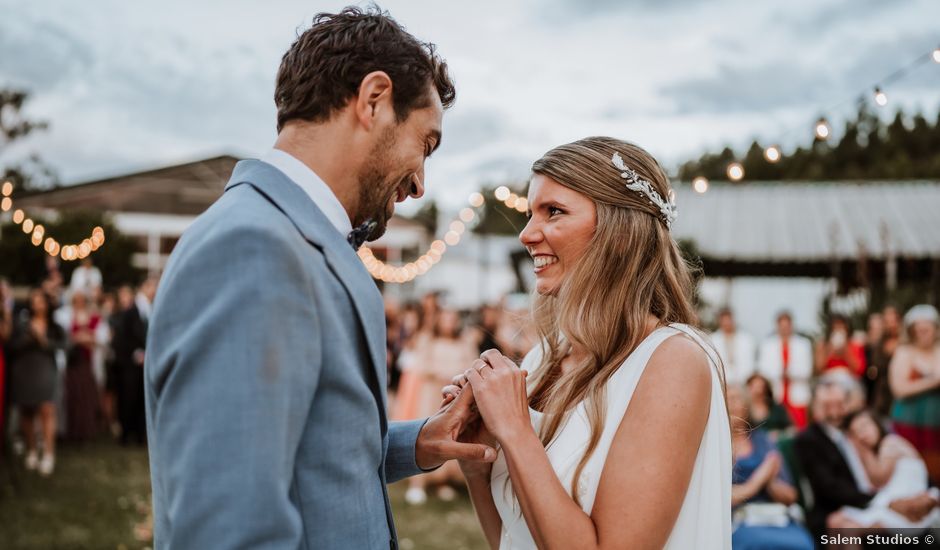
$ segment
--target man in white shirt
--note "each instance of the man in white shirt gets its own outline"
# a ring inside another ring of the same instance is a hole
[[[70,282],[70,288],[73,292],[78,291],[83,293],[89,297],[94,297],[102,285],[102,275],[99,269],[94,265],[90,256],[83,259],[80,266],[73,271]]]
[[[741,331],[737,328],[732,310],[728,308],[722,308],[718,314],[718,320],[719,330],[715,331],[711,336],[714,345],[724,365],[727,384],[743,384],[755,371],[755,343],[750,334]]]
[[[794,332],[792,318],[790,312],[781,312],[777,318],[777,333],[768,338],[761,344],[759,352],[757,370],[772,383],[775,396],[788,411],[795,425],[802,430],[807,424],[807,409],[810,399],[810,380],[813,374],[813,354],[810,340]]]

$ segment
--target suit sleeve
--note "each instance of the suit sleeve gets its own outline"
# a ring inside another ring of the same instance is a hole
[[[414,421],[390,422],[388,433],[389,443],[385,463],[386,483],[393,483],[401,479],[427,472],[416,465],[415,448],[418,434],[428,419],[422,419]]]
[[[320,322],[310,283],[297,250],[273,230],[239,228],[190,247],[182,261],[164,277],[150,322],[146,367],[150,450],[155,482],[154,500],[157,546],[163,548],[301,548],[302,525],[294,478],[295,459],[316,388],[321,366]]]
[[[865,508],[873,496],[860,491],[852,479],[832,474],[842,465],[835,464],[831,454],[821,451],[805,433],[803,437],[798,437],[794,443],[796,454],[804,473],[809,481],[814,494],[817,500],[824,496],[830,502],[839,506],[851,506]]]

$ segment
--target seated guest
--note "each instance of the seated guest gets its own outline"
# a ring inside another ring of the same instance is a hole
[[[729,385],[727,389],[728,404],[732,427],[732,441],[735,460],[732,479],[732,505],[734,509],[734,528],[731,545],[737,550],[752,549],[780,550],[785,549],[813,549],[813,542],[808,532],[790,516],[788,507],[796,502],[797,494],[783,460],[770,439],[762,429],[751,430],[746,419],[748,412],[745,391],[738,386]]]
[[[755,428],[759,428],[767,432],[774,440],[778,433],[792,426],[792,421],[786,409],[775,400],[770,382],[760,374],[753,374],[747,380],[747,387],[750,403],[748,415],[750,425]]]
[[[869,478],[879,491],[866,508],[845,507],[841,509],[842,523],[860,527],[895,528],[923,528],[935,525],[940,518],[940,507],[934,509],[918,521],[912,521],[890,508],[890,503],[894,500],[922,495],[928,490],[928,475],[925,463],[914,447],[901,436],[887,433],[882,424],[871,411],[865,410],[849,416],[846,422],[848,438],[855,447]],[[937,489],[933,489],[928,494],[934,498],[938,497]]]
[[[812,532],[817,536],[825,533],[827,528],[837,529],[857,526],[838,511],[844,506],[866,508],[874,497],[875,489],[865,470],[862,460],[855,447],[841,430],[847,416],[847,402],[850,396],[841,380],[825,376],[819,380],[813,394],[812,409],[814,422],[798,436],[795,442],[796,455],[809,482],[814,496],[814,506],[808,515],[808,524]],[[913,522],[921,521],[937,504],[936,500],[926,491],[914,496],[892,500],[887,506]]]

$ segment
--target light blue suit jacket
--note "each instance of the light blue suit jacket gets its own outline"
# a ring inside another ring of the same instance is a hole
[[[191,225],[178,243],[164,273],[149,324],[145,377],[146,410],[152,480],[155,548],[233,549],[238,548],[372,549],[398,546],[385,483],[419,473],[413,450],[423,421],[389,424],[386,417],[385,321],[381,295],[355,252],[303,190],[275,168],[258,160],[239,161],[223,196]]]

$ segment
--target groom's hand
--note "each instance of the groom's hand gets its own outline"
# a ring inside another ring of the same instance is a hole
[[[455,459],[471,461],[493,462],[497,455],[496,450],[490,446],[479,443],[463,442],[462,433],[479,417],[473,407],[473,397],[472,392],[463,391],[447,406],[440,410],[426,422],[418,436],[415,452],[416,462],[419,468],[426,470],[436,468],[448,460]]]

